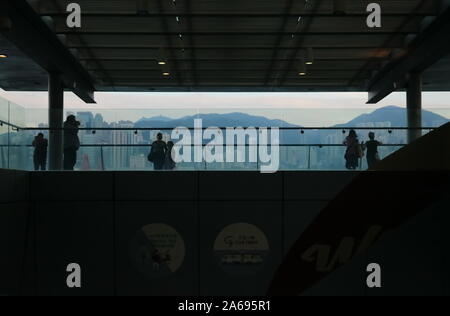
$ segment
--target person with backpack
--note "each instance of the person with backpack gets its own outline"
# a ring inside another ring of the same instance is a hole
[[[158,132],[157,136],[157,140],[152,144],[150,154],[148,155],[148,159],[152,164],[153,162],[154,170],[163,170],[166,157],[167,149],[167,144],[162,140],[163,138],[163,134]]]
[[[77,118],[73,115],[69,115],[63,125],[64,129],[64,153],[63,166],[64,170],[69,171],[73,171],[77,161],[77,152],[80,148],[80,140],[78,135],[79,131],[80,122],[75,119]]]
[[[343,144],[347,147],[345,155],[346,164],[346,168],[349,170],[356,170],[359,166],[359,159],[362,158],[364,153],[355,130],[351,130],[348,137],[347,136]]]
[[[165,158],[164,166],[164,170],[175,170],[176,166],[176,162],[173,159],[172,153],[174,145],[175,144],[171,141],[168,141],[167,144],[167,150]]]

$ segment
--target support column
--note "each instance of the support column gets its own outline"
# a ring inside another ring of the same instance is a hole
[[[408,83],[407,90],[407,122],[409,128],[413,128],[422,127],[422,77],[421,73],[411,73]],[[408,144],[414,141],[422,136],[422,130],[418,129],[412,129],[408,131]]]
[[[63,126],[64,93],[64,87],[60,75],[52,73],[49,76],[49,82],[48,86],[49,94],[49,126],[50,130],[49,135],[49,170],[62,170],[63,150],[63,132],[61,129]]]

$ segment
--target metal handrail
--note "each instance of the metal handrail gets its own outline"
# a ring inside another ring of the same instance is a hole
[[[151,147],[152,144],[81,144],[80,147]],[[343,144],[279,144],[278,147],[339,147],[347,147]],[[12,145],[4,144],[0,144],[0,147],[34,147],[29,144],[19,145],[21,144],[10,144]],[[380,144],[379,147],[402,147],[408,144]],[[234,147],[258,147],[258,144],[234,144]],[[192,144],[190,145],[182,145],[183,147],[188,146],[195,147],[200,146],[205,147],[209,144]],[[224,147],[233,147],[233,145],[221,145]],[[214,146],[219,146],[217,145],[211,145]]]
[[[252,128],[277,128],[280,130],[297,130],[301,131],[314,130],[339,130],[343,131],[352,130],[392,130],[390,131],[399,130],[434,130],[440,127],[401,127],[397,126],[391,127],[362,127],[348,126],[320,127],[303,127],[299,126],[295,127],[276,127],[246,126],[248,127],[240,126],[234,127],[231,126],[227,127],[213,127],[224,130],[231,128],[241,128],[245,129]],[[163,131],[172,130],[178,127],[79,127],[78,131]],[[12,127],[16,131],[55,131],[74,130],[71,128],[60,128],[38,127],[22,127],[0,120],[0,124]],[[206,130],[212,127],[204,127],[200,128],[190,127],[182,127],[191,130]]]
[[[22,128],[16,125],[9,123],[11,122],[5,122],[7,121],[0,120],[0,126],[6,125],[7,126],[12,127],[15,131],[19,131],[21,128],[22,130]]]
[[[213,127],[219,129],[224,130],[232,128],[232,129],[241,128],[245,129],[254,128],[277,128],[280,130],[297,130],[301,131],[312,130],[342,130],[340,131],[355,130],[406,130],[404,131],[413,130],[434,130],[439,127],[275,127],[266,127],[254,126],[246,127],[238,126],[234,127],[228,126],[230,127]],[[160,128],[156,127],[140,128],[136,127],[130,128],[95,128],[93,127],[89,128],[83,127],[78,128],[79,131],[164,131],[176,129],[178,127],[162,127]],[[35,127],[31,128],[19,128],[19,130],[28,131],[56,131],[73,130],[73,128],[44,128]],[[204,127],[200,128],[190,127],[181,127],[190,130],[206,130],[212,127]]]

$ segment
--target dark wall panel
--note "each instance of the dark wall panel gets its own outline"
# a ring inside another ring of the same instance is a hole
[[[4,170],[0,169],[0,179],[1,177],[0,186],[0,200],[4,203],[10,202],[13,201],[15,182],[15,178],[14,171]]]
[[[282,200],[282,173],[270,174],[263,174],[256,172],[202,172],[198,175],[200,180],[199,186],[200,200],[229,200],[233,201],[238,200]]]
[[[382,275],[383,285],[381,289],[369,290],[368,295],[442,295],[444,292],[444,277],[445,273],[444,260],[444,251],[442,240],[442,233],[438,216],[439,209],[431,208],[417,216],[407,223],[398,229],[387,233],[378,244],[369,251],[369,261],[380,264],[382,271]]]
[[[117,266],[117,294],[122,295],[144,295],[148,296],[171,295],[190,296],[197,295],[199,291],[198,258],[198,215],[196,206],[194,202],[118,202],[116,208],[117,219],[116,224],[116,233],[117,250],[116,254]]]
[[[448,200],[436,203],[436,204],[393,231],[386,232],[376,244],[366,252],[357,256],[350,262],[334,272],[304,294],[309,295],[356,295],[381,296],[391,295],[396,296],[404,296],[443,295],[448,293],[449,276],[448,271],[448,251],[449,237],[448,222]],[[366,282],[369,273],[366,272],[367,266],[372,263],[380,264],[381,270],[382,288],[368,289]]]
[[[71,201],[66,203],[58,202],[37,202],[36,207],[36,258],[38,277],[38,295],[114,295],[114,275],[113,271],[114,261],[113,202],[82,202]],[[82,289],[69,289],[66,282],[67,276],[66,267],[72,263],[76,263],[81,266],[82,276]]]
[[[15,295],[20,294],[20,287],[22,283],[21,275],[23,268],[26,243],[26,228],[31,226],[28,221],[28,203],[24,202],[16,202],[7,204],[0,204],[0,254],[0,296]]]
[[[358,172],[342,172],[338,171],[334,172],[330,171],[325,172],[321,171],[316,172],[286,172],[284,175],[285,180],[284,185],[285,200],[331,200],[348,184],[358,175]]]
[[[117,172],[115,177],[116,179],[116,200],[123,201],[142,201],[165,200],[196,200],[197,196],[197,173],[193,172]]]
[[[202,202],[200,208],[200,237],[201,261],[200,265],[201,277],[201,294],[206,296],[215,295],[265,295],[276,268],[281,263],[283,248],[282,221],[282,203],[275,202]]]
[[[323,280],[302,294],[305,296],[362,296],[366,295],[367,288],[366,283],[366,275],[365,271],[368,264],[366,256],[360,256],[353,259],[351,263],[341,267]]]
[[[442,252],[444,255],[444,277],[445,295],[450,295],[450,269],[447,267],[450,267],[450,251],[448,251],[450,243],[450,230],[448,226],[450,222],[450,213],[448,210],[448,206],[446,209],[445,205],[450,205],[450,191],[446,198],[443,202],[444,207],[442,207],[442,211],[440,213],[439,220],[441,224],[441,232],[443,232],[442,247]]]
[[[449,296],[450,296],[450,269],[446,268],[450,266],[450,253],[449,255],[448,251],[445,251],[444,259],[445,273],[444,277],[445,291],[444,295]]]
[[[80,200],[85,201],[109,201],[113,200],[114,177],[114,173],[110,172],[45,172],[47,173],[38,172],[36,173],[31,173],[31,181],[30,186],[32,189],[30,198],[34,201],[76,201]]]
[[[290,201],[285,203],[284,223],[285,245],[285,255],[293,245],[307,228],[314,220],[318,216],[325,206],[326,206],[327,202],[323,201],[310,201],[302,202],[300,201],[296,202]]]
[[[0,203],[5,203],[19,201],[27,201],[29,197],[29,174],[26,172],[11,170],[6,170],[0,169]]]

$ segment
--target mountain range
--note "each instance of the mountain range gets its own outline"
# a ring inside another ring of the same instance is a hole
[[[224,127],[250,126],[257,127],[302,127],[297,125],[291,124],[283,120],[271,119],[261,116],[255,116],[243,113],[236,112],[227,114],[201,114],[193,116],[188,116],[177,119],[172,119],[168,117],[160,116],[148,118],[143,118],[135,123],[135,127],[140,128],[156,127],[167,128],[171,128],[180,126],[187,127],[193,127],[194,119],[203,119],[203,127],[213,127],[211,126]],[[407,125],[406,112],[405,108],[394,106],[388,106],[376,110],[368,114],[363,114],[344,124],[336,125],[332,127],[355,127],[370,123],[386,123],[393,127],[403,127]],[[423,110],[422,114],[423,118],[423,126],[437,127],[450,121],[450,120],[444,117],[427,110]]]
[[[401,107],[393,106],[388,106],[376,110],[369,114],[363,114],[359,116],[345,124],[341,125],[337,125],[337,127],[354,126],[376,122],[389,122],[392,127],[403,127],[407,126],[407,120],[406,109]],[[423,126],[428,127],[436,127],[444,124],[450,121],[450,120],[444,117],[430,111],[422,110],[422,116]]]
[[[135,123],[135,127],[139,128],[158,127],[166,128],[179,127],[194,127],[194,119],[202,119],[204,127],[236,127],[241,126],[246,127],[250,126],[257,127],[297,127],[297,126],[286,122],[282,120],[274,120],[261,116],[253,116],[248,114],[235,112],[237,113],[221,114],[201,114],[193,116],[188,116],[177,119],[172,119],[165,117],[157,116],[159,117],[145,118],[141,119]]]
[[[195,119],[202,119],[203,127],[278,127],[303,127],[280,120],[269,119],[262,116],[255,116],[243,113],[230,113],[228,114],[201,114],[193,116],[188,116],[177,119],[171,119],[167,117],[160,116],[148,118],[143,118],[135,123],[135,127],[140,128],[147,128],[151,127],[158,128],[193,127]],[[388,106],[376,110],[368,114],[363,114],[346,123],[333,126],[337,128],[370,126],[401,127],[407,126],[407,116],[405,108],[394,106]],[[301,138],[298,130],[280,130],[280,143],[285,144],[296,144],[300,143],[311,144],[318,144],[334,142],[339,142],[343,136],[340,131],[330,130],[309,131],[304,133]],[[423,126],[430,127],[435,127],[440,126],[450,121],[449,119],[424,109],[422,116],[423,116]],[[402,133],[396,133],[396,136],[391,137],[391,140],[401,144],[405,141],[406,134]],[[377,132],[377,137],[387,133],[387,132]],[[150,137],[150,132],[145,132],[146,137]]]

